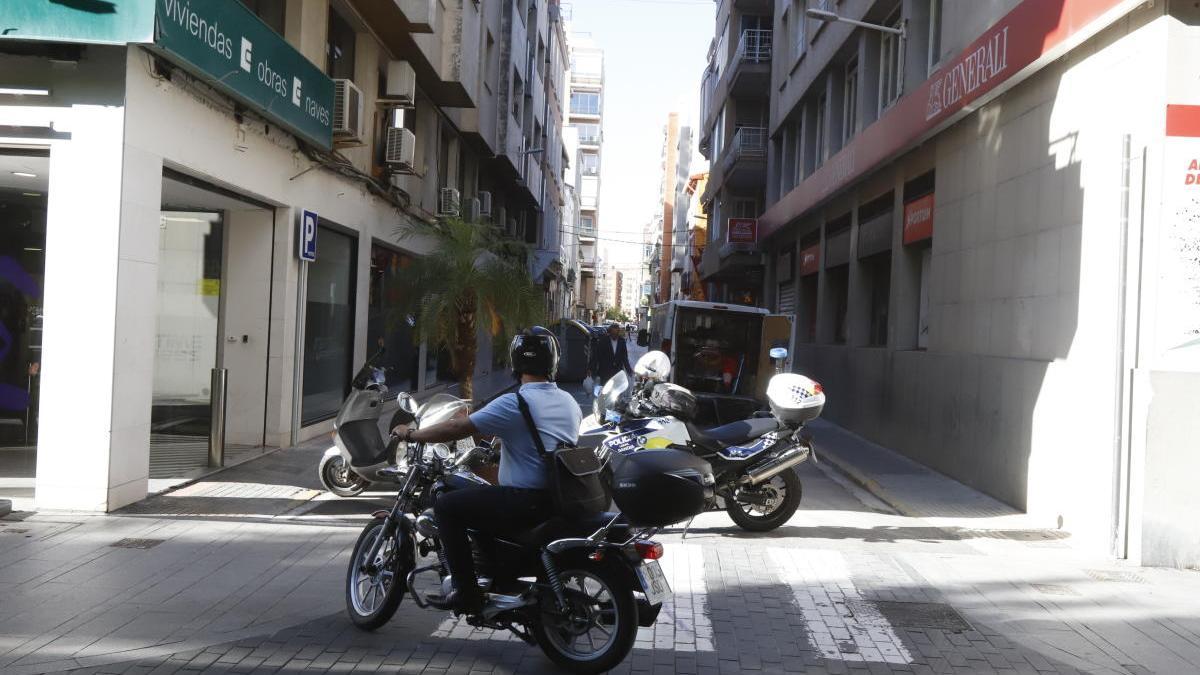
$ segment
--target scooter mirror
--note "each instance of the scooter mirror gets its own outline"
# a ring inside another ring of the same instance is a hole
[[[407,393],[400,393],[397,397],[397,402],[401,410],[402,410],[414,416],[418,410],[418,406],[412,396]]]

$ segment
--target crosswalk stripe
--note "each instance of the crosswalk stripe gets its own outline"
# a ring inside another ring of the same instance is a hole
[[[834,660],[883,662],[891,664],[912,664],[913,658],[886,618],[868,601],[864,599],[853,582],[844,558],[839,551],[795,549],[771,547],[767,553],[779,572],[780,581],[790,586],[814,646],[824,658]],[[853,603],[854,612],[849,609],[847,602]]]

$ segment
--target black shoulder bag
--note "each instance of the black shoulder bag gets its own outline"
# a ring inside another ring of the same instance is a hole
[[[549,487],[556,515],[571,519],[584,517],[602,512],[607,505],[607,498],[601,480],[601,463],[591,449],[562,445],[551,452],[547,452],[525,399],[517,392],[517,401],[535,445],[547,466],[549,477]]]

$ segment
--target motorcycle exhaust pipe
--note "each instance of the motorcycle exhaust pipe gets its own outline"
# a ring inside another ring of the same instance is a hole
[[[811,454],[811,446],[806,443],[799,443],[788,448],[776,457],[770,458],[748,469],[739,482],[743,484],[756,485],[766,481],[778,474],[795,466],[807,460]]]

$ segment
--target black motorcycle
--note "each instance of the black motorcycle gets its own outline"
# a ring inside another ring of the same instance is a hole
[[[639,493],[625,502],[624,514],[605,513],[572,522],[555,517],[529,530],[493,536],[471,531],[478,581],[487,598],[482,612],[465,617],[472,626],[510,631],[529,644],[538,646],[551,660],[575,672],[592,673],[608,670],[620,663],[632,649],[639,626],[652,626],[670,589],[657,560],[664,554],[662,545],[650,539],[662,524],[684,520],[702,508],[703,475],[711,486],[711,470],[689,457],[659,459],[649,479],[630,464],[623,471],[624,491]],[[379,473],[401,485],[391,510],[376,512],[357,540],[348,568],[345,599],[350,620],[368,631],[387,623],[406,594],[421,608],[437,606],[416,586],[418,576],[437,574],[444,594],[451,584],[432,506],[439,493],[487,484],[472,471],[473,464],[494,459],[491,447],[477,447],[458,454],[445,444],[408,444],[399,450],[404,461]],[[468,403],[442,394],[418,409],[403,395],[391,428],[413,423],[424,427],[454,416]],[[639,502],[645,493],[662,494],[654,479],[674,472],[689,479],[672,481],[672,488],[691,490],[693,494],[666,495],[673,503],[666,505]],[[640,509],[652,513],[632,524]]]

